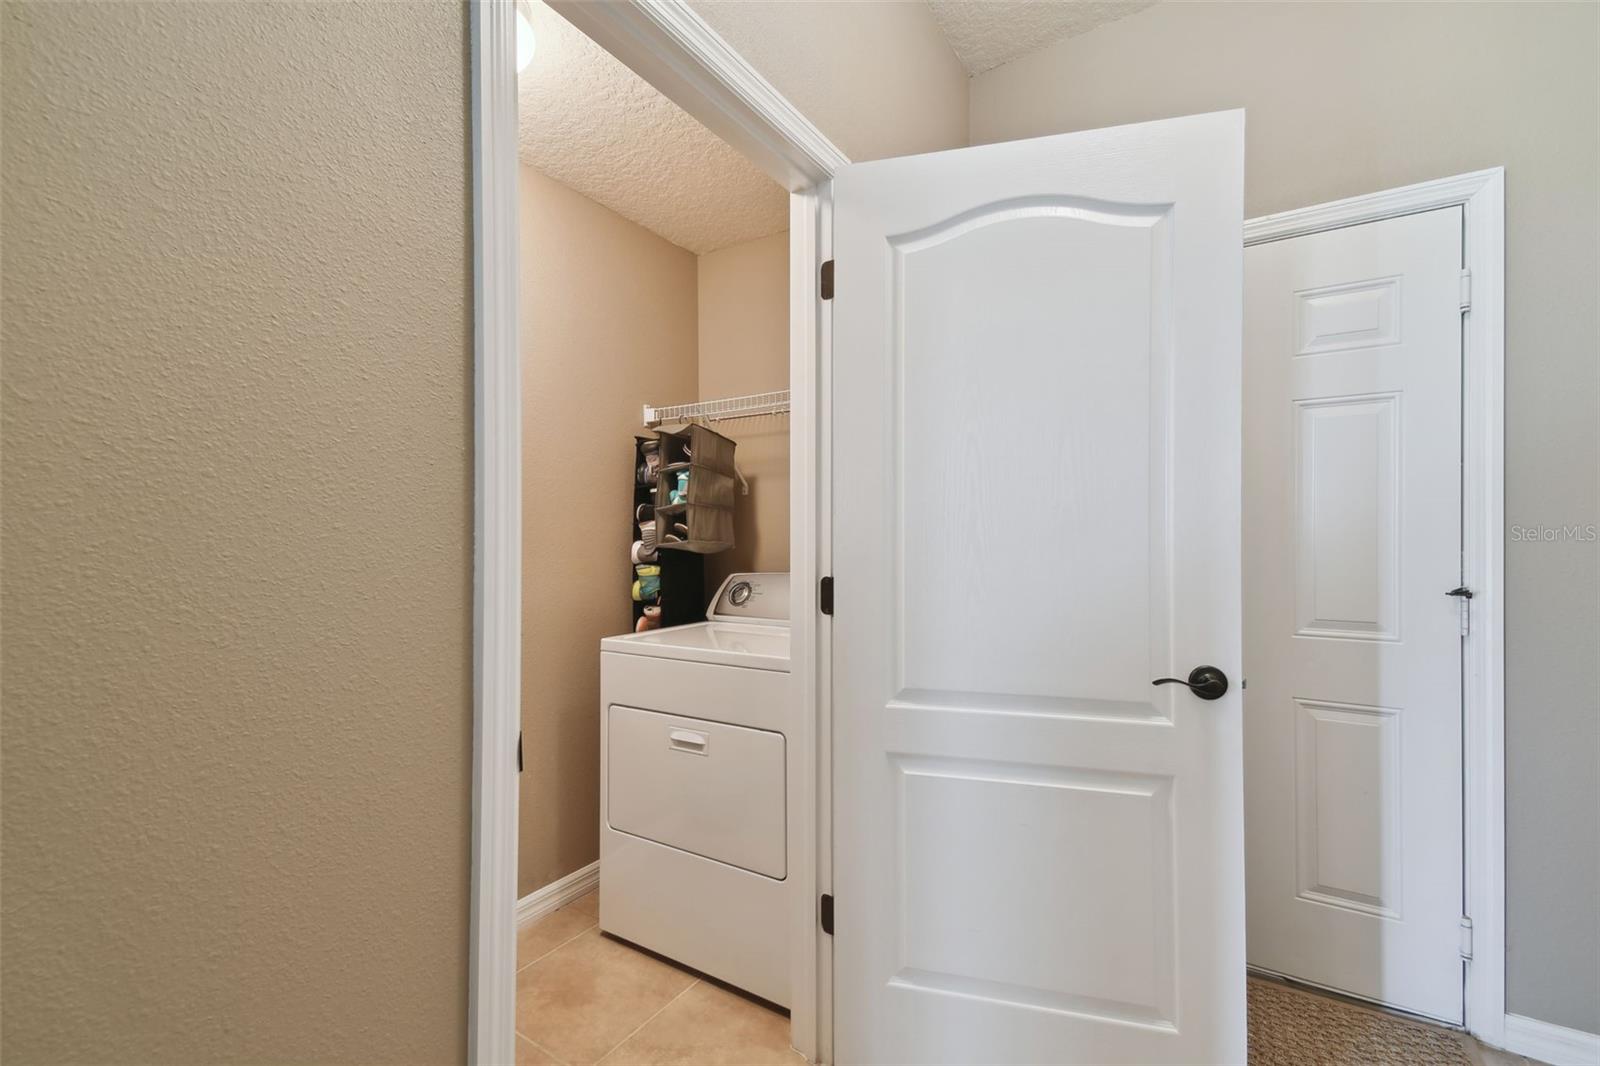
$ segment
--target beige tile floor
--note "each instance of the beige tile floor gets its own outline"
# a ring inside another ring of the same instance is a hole
[[[597,896],[593,891],[518,932],[517,1065],[531,1064],[668,1066],[799,1066],[805,1060],[790,1048],[788,1015],[733,991],[703,976],[599,933]]]
[[[609,1066],[803,1066],[805,1060],[789,1046],[789,1018],[784,1012],[731,990],[710,979],[600,933],[598,926],[598,894],[593,891],[518,932],[517,1066],[605,1064]],[[1542,1066],[1488,1047],[1463,1034],[1449,1033],[1450,1040],[1459,1040],[1469,1066]],[[1383,1011],[1298,988],[1294,991],[1327,1009],[1388,1017]],[[1304,1055],[1292,1050],[1284,1061],[1337,1062],[1342,1056],[1316,1052],[1317,1034],[1302,1035]]]

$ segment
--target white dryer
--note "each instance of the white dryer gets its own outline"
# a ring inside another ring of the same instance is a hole
[[[600,928],[782,1006],[790,1005],[787,875],[790,828],[786,797],[789,720],[794,713],[789,668],[789,574],[733,574],[721,586],[703,623],[607,638],[601,641],[601,813]]]

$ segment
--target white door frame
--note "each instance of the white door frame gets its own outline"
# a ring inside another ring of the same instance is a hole
[[[1463,733],[1464,907],[1472,922],[1471,957],[1466,966],[1465,1023],[1468,1030],[1491,1045],[1503,1046],[1505,1026],[1504,967],[1504,447],[1504,171],[1499,167],[1246,220],[1244,231],[1247,246],[1447,207],[1463,208],[1463,248],[1468,280],[1463,282],[1463,582],[1474,592],[1470,605],[1471,630],[1464,644]]]
[[[470,7],[474,254],[474,715],[468,1061],[475,1066],[510,1064],[515,1060],[516,872],[521,646],[521,398],[518,332],[519,246],[515,8],[512,0],[472,0]],[[820,463],[828,415],[827,336],[820,320],[817,266],[826,250],[827,183],[847,158],[681,0],[551,0],[553,8],[791,192],[791,573],[795,588],[815,590],[825,547],[827,477]],[[813,822],[809,836],[790,840],[789,865],[794,893],[794,987],[791,1013],[795,1045],[811,1060],[828,1051],[819,1041],[818,980],[827,976],[826,938],[817,935],[816,907],[821,843]],[[796,598],[791,657],[797,692],[797,720],[811,723],[789,742],[799,743],[805,772],[789,782],[790,809],[816,810],[827,774],[819,731],[823,636],[813,594]]]

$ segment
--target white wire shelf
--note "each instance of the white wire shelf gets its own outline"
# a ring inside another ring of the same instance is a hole
[[[668,406],[643,405],[643,426],[653,428],[665,424],[684,424],[692,422],[710,422],[788,413],[790,409],[790,391],[786,389],[739,397]]]

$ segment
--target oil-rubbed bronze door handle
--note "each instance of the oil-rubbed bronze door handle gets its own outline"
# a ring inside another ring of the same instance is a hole
[[[1186,680],[1175,678],[1164,678],[1153,680],[1152,685],[1179,684],[1187,686],[1198,697],[1205,700],[1215,700],[1220,698],[1227,692],[1229,685],[1226,675],[1217,667],[1204,665],[1195,668]]]

